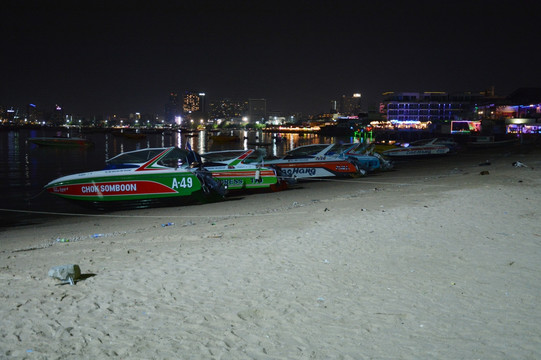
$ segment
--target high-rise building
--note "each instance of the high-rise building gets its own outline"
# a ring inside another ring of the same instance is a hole
[[[40,114],[35,104],[32,103],[27,105],[27,118],[30,123],[34,123],[38,122],[40,118]]]
[[[338,101],[336,100],[331,100],[330,103],[330,112],[333,113],[337,113],[338,111]]]
[[[248,101],[244,100],[238,100],[226,98],[227,99],[215,100],[209,102],[209,106],[208,115],[209,119],[215,120],[219,119],[226,120],[237,119],[241,118],[247,114],[248,108]]]
[[[185,115],[193,113],[200,111],[201,107],[201,103],[199,93],[191,91],[185,91],[184,95],[183,96],[183,111]]]
[[[349,116],[352,115],[358,115],[362,112],[361,103],[361,93],[355,93],[351,96],[342,95],[340,101],[339,112],[340,114]]]
[[[175,118],[181,115],[181,110],[177,92],[170,92],[169,96],[169,100],[165,105],[165,122],[171,124],[175,123]]]
[[[248,99],[248,121],[251,123],[261,122],[265,122],[267,118],[267,108],[266,99]]]
[[[207,113],[207,107],[206,94],[203,92],[201,92],[197,95],[199,95],[200,107],[200,113],[205,114]]]

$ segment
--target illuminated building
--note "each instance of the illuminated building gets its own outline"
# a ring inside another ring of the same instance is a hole
[[[387,121],[403,124],[421,124],[425,123],[440,124],[464,118],[472,118],[476,106],[478,102],[483,100],[484,97],[482,93],[475,94],[471,93],[449,94],[445,92],[425,92],[421,93],[413,92],[402,92],[400,93],[388,92],[383,94],[384,97],[382,107],[382,111]]]
[[[267,114],[266,99],[248,99],[248,121],[251,123],[257,123],[255,122],[264,123],[267,118]]]
[[[219,119],[226,120],[239,119],[243,117],[247,113],[248,109],[248,101],[244,100],[235,100],[227,98],[226,99],[216,100],[209,102],[209,119],[215,120]]]
[[[519,88],[505,98],[498,99],[498,101],[493,101],[478,105],[477,112],[480,118],[496,120],[500,120],[516,118],[526,118],[541,119],[541,88]]]
[[[185,91],[184,95],[183,96],[183,110],[184,114],[188,114],[200,111],[201,109],[201,104],[200,97],[199,93],[190,91]]]
[[[351,96],[342,95],[339,106],[338,112],[342,115],[347,115],[345,116],[354,115],[358,115],[362,112],[361,105],[361,93],[356,93]]]

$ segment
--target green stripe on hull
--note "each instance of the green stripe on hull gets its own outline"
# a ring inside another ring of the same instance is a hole
[[[277,183],[277,179],[276,176],[261,176],[258,181],[254,176],[235,176],[234,173],[236,171],[231,171],[226,175],[220,175],[213,172],[213,177],[217,179],[227,186],[229,190],[255,189],[260,188],[268,188],[272,185]],[[226,173],[226,171],[220,171],[221,174]]]

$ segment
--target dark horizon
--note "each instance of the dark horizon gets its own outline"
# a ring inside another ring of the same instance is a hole
[[[3,3],[2,46],[5,51],[0,60],[2,75],[0,106],[24,106],[31,102],[42,108],[59,104],[70,114],[92,114],[161,113],[171,91],[181,93],[187,90],[203,91],[210,100],[225,98],[266,98],[269,111],[316,113],[328,111],[330,101],[357,92],[362,93],[364,106],[379,102],[382,92],[420,92],[424,91],[479,92],[495,87],[496,94],[504,96],[521,87],[541,87],[538,17],[541,6],[538,1],[527,0],[519,2],[505,0],[496,3],[481,1],[457,1],[448,3],[347,1],[333,3],[308,1],[247,3],[233,1],[222,4],[209,1],[191,5],[157,1],[147,5],[133,5],[116,2],[105,4],[88,4],[62,3],[30,5],[23,1]]]

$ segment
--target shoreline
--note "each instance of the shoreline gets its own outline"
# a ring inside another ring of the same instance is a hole
[[[21,219],[12,224],[8,223],[0,227],[0,242],[2,233],[17,229],[24,229],[28,227],[41,227],[48,228],[52,226],[63,227],[65,222],[90,222],[94,219],[107,222],[107,218],[127,219],[131,218],[164,220],[177,218],[186,219],[202,217],[222,218],[229,217],[224,210],[217,210],[231,207],[251,209],[250,214],[257,214],[261,209],[260,203],[271,204],[276,208],[288,208],[288,204],[300,203],[296,198],[303,200],[307,193],[317,193],[338,194],[351,191],[358,192],[357,196],[371,197],[371,201],[377,201],[379,192],[383,189],[406,189],[407,193],[401,192],[401,196],[418,193],[446,192],[450,189],[476,185],[472,182],[464,181],[456,185],[448,184],[426,184],[428,180],[444,177],[449,177],[502,169],[508,170],[516,160],[529,164],[528,168],[541,168],[541,163],[537,159],[541,148],[525,154],[507,152],[503,149],[487,149],[487,151],[464,152],[457,154],[431,158],[423,158],[395,161],[394,170],[379,172],[360,178],[325,178],[304,181],[285,191],[248,194],[237,194],[228,197],[223,201],[208,203],[120,210],[112,211],[102,211],[90,209],[65,201],[68,212],[58,211],[49,212],[45,211],[16,210],[12,213],[4,212]],[[400,199],[394,205],[385,200],[387,206],[398,206]],[[205,215],[209,211],[218,211],[214,216]],[[417,190],[414,187],[423,184],[428,186]],[[319,199],[312,199],[309,203],[319,202]],[[490,166],[485,166],[484,162],[489,162]],[[45,193],[41,196],[52,196]],[[483,179],[489,181],[489,176]]]
[[[134,358],[297,358],[301,359],[354,358],[498,358],[535,359],[541,357],[541,314],[537,305],[541,290],[541,231],[539,204],[541,200],[541,158],[537,151],[529,154],[488,153],[421,160],[396,165],[396,170],[360,178],[309,182],[288,191],[240,196],[222,202],[189,206],[120,211],[99,216],[60,217],[32,226],[17,227],[0,232],[3,290],[0,308],[5,324],[0,332],[0,354],[6,358],[43,357],[74,357],[85,359],[109,357]],[[60,286],[46,274],[50,267],[70,263],[79,264],[85,278],[73,286]],[[55,242],[56,237],[70,238],[70,243]],[[516,160],[529,167],[512,167]],[[487,159],[492,164],[478,166]]]

